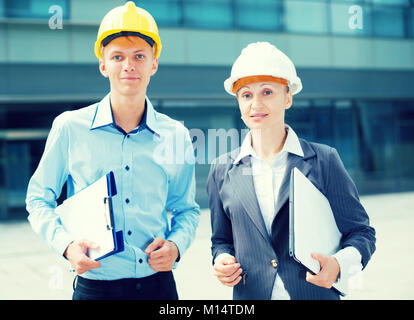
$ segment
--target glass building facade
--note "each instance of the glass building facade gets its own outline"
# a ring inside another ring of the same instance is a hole
[[[365,194],[414,190],[414,39],[414,0],[306,0],[140,0],[135,3],[148,10],[157,21],[164,47],[158,72],[151,81],[148,94],[157,110],[183,122],[193,136],[194,146],[201,136],[207,139],[213,129],[239,132],[237,146],[241,141],[244,127],[235,99],[224,92],[223,81],[228,77],[232,63],[246,43],[267,40],[277,45],[291,57],[304,84],[304,91],[294,97],[293,107],[286,113],[286,121],[303,138],[335,147],[361,194]],[[108,10],[125,2],[113,0],[0,0],[0,39],[5,45],[0,48],[0,217],[6,217],[23,208],[27,184],[40,159],[52,121],[61,112],[83,107],[99,100],[109,91],[109,84],[99,73],[92,48],[100,20]],[[203,208],[207,206],[205,183],[209,168],[209,155],[217,155],[235,148],[230,138],[225,150],[205,142],[204,154],[196,149],[197,200]],[[60,6],[64,26],[62,30],[49,30],[48,21],[55,12],[51,6]]]
[[[246,0],[139,0],[136,4],[146,9],[156,18],[159,26],[226,30],[230,29],[239,30],[255,30],[277,32],[316,34],[410,38],[414,37],[414,0],[258,0],[254,1]],[[63,19],[70,20],[70,0],[0,0],[0,17],[7,18],[41,19],[50,17],[49,11],[52,5],[62,7]],[[91,6],[84,4],[85,10],[92,9],[94,5],[93,1]],[[123,1],[112,1],[115,7]],[[96,15],[92,13],[91,17],[97,19]]]
[[[413,37],[413,14],[414,2],[409,0],[292,0],[258,0],[254,1],[244,0],[161,0],[157,1],[143,0],[138,3],[157,17],[161,26],[217,29],[256,30],[278,32],[317,34],[340,35],[411,38]]]

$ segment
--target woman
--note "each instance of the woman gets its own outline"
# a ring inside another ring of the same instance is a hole
[[[244,48],[232,67],[231,76],[224,82],[225,90],[230,94],[236,96],[243,121],[250,130],[240,148],[219,157],[212,164],[207,184],[212,227],[212,251],[215,274],[220,282],[233,288],[233,299],[339,299],[341,293],[331,286],[336,282],[345,289],[349,276],[364,268],[375,250],[375,230],[369,226],[369,218],[359,200],[356,188],[344,167],[336,150],[328,146],[309,142],[298,138],[292,128],[284,123],[285,110],[291,108],[293,95],[302,90],[301,80],[297,77],[295,67],[287,56],[268,42],[256,42]],[[341,249],[333,257],[313,252],[312,257],[320,262],[321,270],[316,276],[307,272],[306,268],[289,256],[288,232],[289,228],[289,184],[290,170],[295,167],[302,171],[329,200],[338,227],[342,234]]]

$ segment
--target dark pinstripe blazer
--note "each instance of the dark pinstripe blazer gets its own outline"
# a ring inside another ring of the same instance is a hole
[[[291,299],[339,299],[339,293],[334,289],[327,289],[308,283],[305,279],[306,269],[289,256],[288,232],[289,228],[289,180],[291,168],[297,167],[329,200],[338,227],[342,234],[341,247],[354,246],[361,254],[364,269],[375,249],[375,231],[369,224],[369,218],[359,200],[357,190],[335,149],[325,145],[313,143],[299,138],[305,157],[289,154],[286,172],[280,190],[271,235],[267,233],[255,192],[251,168],[250,157],[246,157],[236,164],[232,164],[239,153],[239,148],[219,157],[212,163],[207,183],[207,189],[211,214],[213,263],[216,256],[224,252],[233,255],[240,264],[245,274],[245,279],[233,288],[233,299],[270,299],[276,274],[280,276]],[[276,259],[277,267],[270,262]]]

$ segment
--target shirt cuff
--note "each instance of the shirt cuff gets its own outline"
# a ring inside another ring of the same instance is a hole
[[[346,294],[348,291],[351,278],[362,270],[362,262],[361,264],[362,257],[359,251],[354,247],[349,246],[339,251],[335,254],[333,256],[337,261],[340,267],[340,273],[337,280],[333,286],[341,292],[341,293]]]
[[[58,228],[55,232],[55,236],[53,240],[50,244],[50,247],[56,252],[66,259],[64,256],[65,251],[70,244],[75,240],[71,235],[62,228]]]
[[[178,250],[178,256],[176,262],[175,260],[174,268],[175,268],[177,263],[180,261],[185,250],[186,249],[183,242],[180,238],[180,237],[175,234],[166,238],[166,240],[174,243]]]

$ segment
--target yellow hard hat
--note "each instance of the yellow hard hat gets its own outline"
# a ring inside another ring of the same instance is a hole
[[[97,37],[97,41],[95,43],[95,54],[99,60],[101,57],[101,50],[104,41],[106,39],[116,38],[116,36],[138,35],[149,43],[153,43],[156,45],[154,54],[155,58],[159,57],[161,52],[162,46],[155,20],[146,10],[135,6],[135,2],[128,1],[125,5],[117,7],[109,11],[104,17],[100,25]]]

